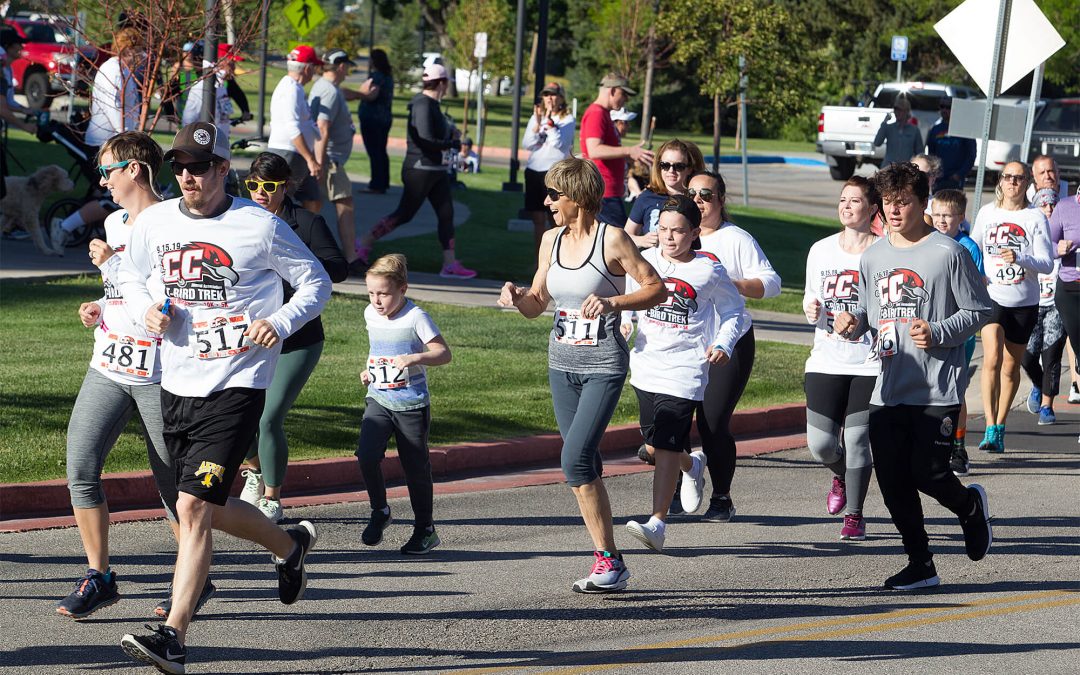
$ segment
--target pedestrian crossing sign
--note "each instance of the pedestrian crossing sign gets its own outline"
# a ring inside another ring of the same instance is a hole
[[[292,0],[283,9],[284,15],[300,36],[303,37],[327,17],[316,0]]]

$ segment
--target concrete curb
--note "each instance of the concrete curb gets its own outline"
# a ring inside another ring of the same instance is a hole
[[[555,462],[559,459],[562,443],[558,433],[432,448],[430,453],[433,475],[439,478],[465,473],[494,474],[511,468]],[[0,485],[0,522],[59,516],[70,516],[71,510],[66,480],[58,479],[44,482]],[[349,456],[290,463],[283,493],[290,496],[359,490],[364,486],[355,457]],[[800,403],[736,412],[731,425],[733,434],[739,437],[784,435],[805,429],[805,406]],[[149,471],[108,474],[103,477],[103,486],[111,512],[160,508],[160,499]],[[642,443],[639,428],[636,424],[609,427],[602,441],[601,452],[606,456],[614,456],[635,450]],[[386,482],[397,482],[404,478],[400,462],[393,455],[384,459],[382,468]],[[236,480],[232,493],[238,496],[243,482]]]

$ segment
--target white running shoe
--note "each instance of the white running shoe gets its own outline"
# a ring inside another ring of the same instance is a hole
[[[689,454],[694,463],[689,472],[683,472],[683,477],[680,494],[680,500],[685,513],[692,514],[698,511],[702,502],[704,483],[704,472],[707,460],[703,452],[699,450]]]
[[[648,547],[658,552],[662,552],[664,546],[665,534],[650,526],[648,522],[642,523],[632,520],[627,523],[626,527],[630,535]]]
[[[67,233],[62,227],[62,218],[55,217],[49,225],[49,230],[50,242],[53,249],[59,256],[64,256],[67,237]]]
[[[240,495],[240,499],[257,507],[265,492],[265,484],[263,480],[262,473],[254,470],[245,470],[240,474],[245,477],[244,487]]]
[[[1073,404],[1080,403],[1080,387],[1078,387],[1076,382],[1072,382],[1069,389],[1068,399],[1068,403]]]
[[[275,523],[279,523],[283,518],[283,510],[280,501],[266,498],[261,498],[256,507],[269,519]]]

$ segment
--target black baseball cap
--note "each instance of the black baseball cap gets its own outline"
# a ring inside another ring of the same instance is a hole
[[[670,195],[661,208],[661,213],[666,212],[675,212],[687,219],[693,228],[700,227],[701,219],[701,213],[694,200],[684,195]]]
[[[322,58],[324,64],[336,66],[345,63],[351,66],[356,66],[355,62],[350,59],[344,50],[337,49],[325,53]]]
[[[175,136],[172,147],[164,156],[165,161],[171,161],[175,156],[177,152],[184,152],[194,157],[196,161],[220,160],[226,161],[231,158],[228,136],[220,133],[216,126],[208,122],[199,121],[182,127]]]

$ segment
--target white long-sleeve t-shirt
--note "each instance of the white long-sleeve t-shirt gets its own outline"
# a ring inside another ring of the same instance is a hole
[[[234,110],[227,90],[228,84],[222,71],[215,71],[215,117],[213,121],[219,133],[228,139],[231,129],[230,118]],[[184,126],[200,121],[202,111],[205,82],[200,79],[188,90],[184,108],[182,112],[182,122]],[[214,65],[207,61],[203,61],[203,68],[209,68]]]
[[[268,148],[297,152],[292,139],[302,135],[304,144],[313,152],[316,139],[320,138],[316,123],[312,118],[309,105],[303,87],[291,77],[287,75],[282,77],[272,94],[270,130]]]
[[[979,210],[970,236],[982,250],[985,275],[989,284],[988,289],[991,300],[1004,307],[1020,307],[1038,305],[1040,296],[1038,274],[1050,274],[1054,267],[1054,257],[1049,235],[1049,226],[1043,213],[1038,209],[1005,210],[990,202]],[[1005,263],[1000,254],[1003,249],[1012,249],[1016,254],[1016,260],[1011,264]]]
[[[730,222],[726,222],[713,233],[700,236],[701,252],[712,254],[722,263],[730,279],[736,281],[751,279],[759,279],[764,287],[764,298],[777,297],[781,291],[781,279],[757,242],[751,234]],[[750,321],[749,311],[744,308],[745,318]]]
[[[522,144],[523,148],[531,152],[525,164],[526,169],[539,172],[546,172],[556,163],[568,157],[572,153],[575,128],[575,117],[569,113],[560,119],[546,117],[539,121],[534,113],[527,124]]]
[[[85,136],[85,142],[92,146],[99,146],[112,137],[121,132],[137,129],[141,105],[141,99],[134,72],[122,67],[119,57],[112,57],[103,63],[94,77],[90,110],[91,116]]]
[[[320,313],[331,294],[331,283],[323,267],[286,222],[250,201],[232,197],[229,206],[218,215],[201,217],[189,213],[178,198],[152,206],[141,213],[118,272],[119,285],[132,321],[145,327],[145,314],[157,303],[169,297],[173,308],[171,324],[164,334],[161,349],[162,387],[177,396],[204,397],[221,389],[240,387],[264,389],[269,386],[284,339]],[[258,347],[242,336],[251,322],[263,318],[271,324],[280,340],[274,348]],[[283,305],[282,278],[296,290],[289,302]]]

